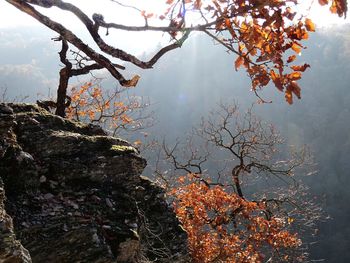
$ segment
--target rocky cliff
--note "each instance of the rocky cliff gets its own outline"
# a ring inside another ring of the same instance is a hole
[[[163,190],[151,181],[141,176],[146,163],[135,148],[125,141],[107,136],[101,128],[67,120],[54,115],[35,105],[21,104],[0,104],[0,262],[105,262],[186,262],[186,236],[180,227],[175,216],[165,201]]]

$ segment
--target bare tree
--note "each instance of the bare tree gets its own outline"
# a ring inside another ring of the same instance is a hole
[[[181,39],[176,40],[171,44],[162,48],[148,61],[142,61],[133,55],[122,50],[108,45],[102,38],[98,31],[100,27],[111,28],[119,28],[110,24],[105,24],[102,14],[94,14],[91,19],[75,5],[58,0],[53,1],[41,0],[30,0],[26,1],[14,0],[5,0],[37,20],[60,35],[55,41],[62,41],[62,47],[59,53],[60,59],[64,66],[60,71],[59,85],[57,91],[56,114],[60,116],[65,116],[65,109],[70,103],[66,102],[67,96],[67,90],[69,78],[76,76],[87,74],[91,71],[106,68],[111,74],[122,86],[126,87],[135,86],[140,78],[137,74],[130,79],[126,79],[118,70],[125,70],[124,66],[112,62],[104,55],[94,50],[72,32],[61,24],[44,15],[33,6],[47,8],[56,7],[62,10],[68,11],[74,14],[83,23],[95,42],[103,52],[113,57],[133,64],[143,69],[152,68],[159,58],[169,51],[181,46],[184,40],[189,36],[186,32]],[[69,43],[85,54],[81,56],[76,56],[74,64],[67,58],[67,52],[69,48]],[[171,31],[172,27],[165,27],[163,31]],[[125,27],[124,30],[133,30],[133,27]],[[150,30],[147,27],[141,30]],[[180,30],[178,28],[172,30]]]

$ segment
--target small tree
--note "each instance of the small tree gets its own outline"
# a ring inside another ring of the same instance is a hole
[[[252,88],[255,93],[272,81],[279,91],[284,91],[287,102],[292,103],[294,95],[300,98],[300,88],[296,81],[300,79],[303,73],[309,66],[309,64],[295,65],[296,55],[291,53],[299,54],[304,47],[301,41],[307,39],[309,31],[315,31],[315,24],[300,12],[300,3],[295,0],[278,1],[274,0],[247,0],[166,0],[168,7],[163,14],[156,16],[144,10],[136,9],[144,19],[145,24],[141,26],[129,26],[105,21],[101,14],[93,14],[91,19],[75,5],[59,0],[5,0],[15,7],[33,17],[47,27],[59,34],[57,40],[62,41],[62,49],[60,53],[60,59],[64,66],[60,72],[60,79],[57,94],[57,105],[56,114],[64,117],[68,82],[70,77],[85,74],[93,70],[105,68],[123,87],[136,86],[140,76],[136,75],[127,80],[120,71],[125,69],[125,66],[114,63],[106,55],[126,63],[130,63],[142,69],[151,69],[164,54],[181,46],[191,33],[196,31],[203,32],[236,56],[234,64],[236,70],[241,67],[245,68],[252,82]],[[167,32],[171,38],[170,44],[162,47],[149,60],[145,61],[116,47],[107,44],[99,32],[100,28],[133,31],[150,31]],[[55,7],[73,14],[81,21],[94,41],[102,52],[95,51],[70,30],[59,23],[46,16],[34,7],[51,8]],[[347,11],[347,0],[318,0],[321,5],[330,5],[330,11],[344,17]],[[81,59],[76,63],[71,63],[66,55],[70,44],[84,54],[83,59],[86,63],[81,63]],[[154,26],[150,23],[154,17],[166,21],[162,26]],[[191,15],[195,15],[199,20],[197,25],[189,25],[188,20]],[[119,2],[111,0],[117,4],[116,8],[124,7]]]
[[[240,114],[237,106],[220,105],[220,110],[211,113],[210,117],[203,120],[199,128],[195,129],[184,145],[177,143],[171,149],[164,144],[165,157],[171,162],[178,184],[169,192],[175,199],[174,203],[176,212],[184,228],[188,234],[190,251],[195,262],[305,262],[307,255],[301,239],[300,234],[307,236],[306,231],[311,234],[315,227],[315,222],[320,219],[321,213],[319,207],[308,198],[306,189],[293,174],[301,165],[306,163],[309,156],[305,150],[295,153],[286,160],[282,158],[283,152],[278,150],[283,141],[273,127],[265,124],[253,114],[251,109],[244,114]],[[186,175],[181,175],[178,171],[183,171]]]
[[[153,114],[150,110],[147,114],[146,109],[150,107],[150,102],[146,98],[128,94],[128,88],[122,87],[117,87],[112,90],[103,90],[98,80],[91,82],[87,82],[77,87],[72,87],[68,93],[70,97],[71,101],[70,105],[66,109],[67,118],[85,122],[88,123],[99,124],[113,136],[119,135],[123,132],[135,132],[153,126],[154,123]]]

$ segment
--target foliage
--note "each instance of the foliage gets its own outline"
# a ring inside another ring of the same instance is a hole
[[[89,123],[97,123],[107,129],[113,136],[125,131],[132,132],[146,128],[154,124],[153,123],[152,113],[147,113],[147,109],[151,104],[142,97],[128,95],[128,88],[117,88],[112,91],[104,91],[99,83],[87,82],[78,87],[72,87],[69,94],[71,101],[70,105],[66,110],[66,117],[72,119]]]
[[[229,193],[224,187],[216,185],[212,187],[202,182],[196,180],[197,176],[188,175],[189,182],[185,182],[181,177],[182,184],[170,193],[175,196],[176,200],[175,211],[188,235],[190,252],[195,262],[262,262],[267,259],[269,251],[273,251],[273,254],[279,254],[280,259],[288,261],[289,257],[287,254],[283,255],[283,250],[301,246],[301,241],[297,236],[286,229],[286,226],[291,223],[293,219],[275,216],[266,217],[267,206],[265,202],[255,202],[249,201],[235,193]],[[297,259],[301,262],[301,257]]]
[[[252,108],[243,114],[239,113],[238,107],[221,104],[218,111],[213,111],[209,117],[203,120],[199,127],[195,129],[183,145],[178,142],[173,148],[163,145],[166,158],[170,161],[178,181],[169,192],[174,199],[175,210],[189,237],[189,247],[195,262],[305,262],[308,255],[305,250],[306,242],[300,241],[299,232],[305,238],[315,230],[315,222],[320,219],[321,211],[308,195],[307,190],[293,174],[309,161],[308,153],[303,149],[282,160],[281,148],[283,141],[273,127],[268,126],[252,113]],[[188,175],[182,176],[181,171]],[[178,153],[183,149],[183,155]]]
[[[118,1],[112,0],[116,4],[116,8],[128,8],[144,18],[145,24],[141,26],[131,26],[104,21],[103,15],[94,13],[91,18],[73,4],[58,0],[53,1],[35,0],[5,0],[11,4],[31,16],[60,35],[56,40],[62,41],[62,50],[60,54],[60,60],[66,67],[60,71],[60,82],[57,98],[57,114],[64,116],[65,98],[68,81],[71,76],[86,74],[90,71],[105,68],[124,87],[135,86],[141,76],[135,75],[129,79],[125,78],[121,71],[126,69],[126,66],[117,64],[111,61],[108,56],[136,66],[142,69],[152,68],[164,54],[181,46],[191,33],[197,31],[204,33],[236,55],[234,66],[236,70],[243,66],[251,79],[252,89],[258,96],[257,91],[272,82],[280,91],[284,91],[287,102],[291,104],[294,96],[301,98],[301,89],[297,81],[302,78],[302,73],[310,66],[306,63],[302,64],[294,64],[298,55],[304,47],[302,41],[307,39],[309,32],[315,31],[315,24],[301,12],[301,3],[296,0],[251,0],[247,1],[239,0],[165,0],[167,7],[164,13],[158,16],[143,10],[123,4]],[[150,31],[167,32],[171,38],[170,43],[160,48],[149,60],[145,61],[117,47],[107,44],[99,32],[99,28],[106,28],[108,32],[113,29],[131,31]],[[49,8],[55,7],[73,14],[81,21],[98,47],[102,52],[94,50],[69,29],[40,12],[36,7]],[[320,5],[330,5],[331,12],[345,17],[347,12],[347,0],[318,0]],[[66,56],[69,44],[73,45],[79,51],[74,53],[79,55],[79,61],[73,65]],[[195,25],[188,22],[193,14],[197,19]],[[156,26],[151,25],[151,20],[157,18]],[[158,25],[160,20],[164,21],[163,25]],[[88,63],[80,63],[81,59]]]
[[[297,12],[299,2],[294,0],[280,1],[219,1],[190,0],[186,1],[166,1],[170,6],[172,23],[185,29],[185,13],[189,10],[196,10],[200,12],[202,18],[205,23],[201,27],[203,31],[212,37],[229,50],[238,55],[234,63],[235,69],[245,68],[252,82],[252,90],[266,86],[271,80],[278,90],[285,92],[285,98],[290,105],[293,101],[293,93],[296,97],[301,98],[301,90],[297,82],[301,78],[303,73],[310,65],[305,63],[300,65],[293,65],[304,46],[300,41],[308,39],[308,32],[315,32],[315,24],[308,18]],[[346,0],[334,0],[330,9],[332,13],[336,13],[340,16],[346,15]],[[318,1],[322,5],[327,5],[329,1]],[[174,14],[178,14],[176,18],[172,17],[176,7],[178,11]],[[214,31],[214,35],[209,32],[210,28]]]

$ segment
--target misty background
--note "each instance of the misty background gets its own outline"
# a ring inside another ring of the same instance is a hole
[[[284,95],[271,85],[259,94],[264,98],[274,103],[256,105],[254,112],[268,122],[274,124],[289,145],[300,147],[305,144],[309,145],[317,165],[317,175],[306,179],[314,195],[318,196],[326,213],[330,216],[329,220],[319,223],[319,232],[311,249],[311,258],[328,262],[350,262],[350,193],[349,189],[350,179],[350,90],[350,26],[343,25],[327,28],[313,34],[299,60],[300,64],[304,62],[311,64],[311,68],[304,73],[300,85],[302,89],[302,100],[294,99],[294,104],[290,106],[285,102]],[[151,110],[155,113],[156,124],[146,132],[160,138],[165,135],[171,140],[181,137],[195,125],[222,100],[236,102],[243,111],[258,99],[250,89],[250,81],[243,70],[235,72],[233,64],[236,57],[226,53],[225,49],[200,35],[194,35],[185,42],[183,47],[167,54],[155,65],[154,69],[141,71],[133,67],[129,74],[141,74],[139,85],[130,92],[136,95],[149,97],[152,102]],[[58,72],[61,67],[58,56],[61,44],[50,40],[55,34],[40,27],[34,27],[29,30],[20,28],[0,29],[0,96],[4,95],[8,101],[24,99],[28,102],[54,96],[58,81]],[[102,87],[110,88],[118,84],[104,71],[98,71],[94,75],[103,78]],[[70,84],[74,85],[89,79],[89,76],[72,79]],[[148,49],[141,55],[146,58],[151,56]]]

